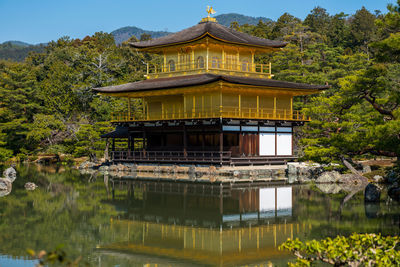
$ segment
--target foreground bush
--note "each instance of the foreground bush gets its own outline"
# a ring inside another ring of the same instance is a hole
[[[297,239],[293,240],[289,239],[278,248],[291,251],[297,258],[296,263],[289,263],[288,265],[293,267],[298,266],[312,266],[316,263],[323,262],[337,266],[400,266],[400,245],[399,247],[400,237],[396,236],[392,237],[391,236],[385,237],[378,234],[357,234],[355,233],[348,237],[338,236],[334,239],[328,238],[318,241],[315,240],[304,242]]]

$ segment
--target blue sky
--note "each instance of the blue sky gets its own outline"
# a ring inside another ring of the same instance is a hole
[[[9,40],[18,40],[30,43],[39,43],[57,39],[62,36],[69,36],[75,38],[81,38],[99,31],[110,32],[123,26],[136,26],[148,30],[160,30],[177,31],[198,23],[206,14],[205,9],[207,5],[212,5],[218,14],[231,13],[238,13],[251,16],[263,16],[276,20],[284,11],[303,19],[316,6],[324,7],[331,15],[342,11],[348,14],[352,14],[363,6],[372,12],[377,9],[386,12],[387,3],[394,3],[395,0],[269,0],[217,0],[213,1],[205,0],[149,0],[145,1],[127,0],[0,0],[0,43]]]

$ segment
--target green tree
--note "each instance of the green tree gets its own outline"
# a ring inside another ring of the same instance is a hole
[[[315,7],[307,17],[305,18],[304,23],[305,25],[309,26],[311,31],[318,33],[321,35],[327,35],[331,23],[331,19],[329,15],[324,8],[320,7]]]

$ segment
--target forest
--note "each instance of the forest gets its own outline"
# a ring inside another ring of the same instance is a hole
[[[258,64],[271,62],[274,79],[315,84],[328,84],[331,88],[318,95],[295,98],[295,109],[302,109],[313,120],[297,132],[298,154],[302,159],[325,163],[334,162],[343,156],[358,157],[383,156],[396,157],[400,152],[400,1],[389,5],[386,10],[370,12],[363,7],[351,15],[342,13],[331,15],[322,7],[316,7],[302,20],[286,13],[274,21],[261,21],[256,25],[231,23],[230,28],[264,38],[288,41],[288,46],[278,53],[262,55],[257,58]],[[146,68],[145,63],[157,60],[154,56],[137,52],[126,43],[138,40],[134,37],[117,46],[112,34],[99,32],[81,39],[72,39],[66,36],[47,44],[43,52],[31,52],[23,62],[0,61],[0,161],[14,160],[18,161],[33,160],[40,154],[58,154],[69,160],[87,155],[93,159],[102,156],[106,143],[99,136],[111,130],[110,118],[111,112],[123,110],[127,105],[123,100],[97,95],[91,89],[95,87],[120,84],[144,79]],[[149,35],[143,34],[140,39],[148,39]]]

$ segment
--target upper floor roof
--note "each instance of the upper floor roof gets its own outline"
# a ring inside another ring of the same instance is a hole
[[[287,46],[286,42],[270,40],[253,36],[245,33],[234,30],[212,21],[207,21],[205,22],[201,22],[194,26],[172,34],[162,37],[147,41],[135,42],[129,43],[132,47],[143,50],[151,48],[151,49],[172,46],[197,41],[203,38],[208,37],[224,43],[240,45],[257,48],[281,48]]]

